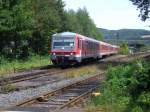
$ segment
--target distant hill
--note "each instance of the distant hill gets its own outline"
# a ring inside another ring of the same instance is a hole
[[[141,38],[141,36],[146,35],[150,35],[150,31],[146,30],[138,29],[127,29],[113,30],[109,30],[101,28],[98,28],[98,29],[103,35],[105,40],[106,39],[114,39],[129,40],[134,40],[132,39],[136,40],[137,38],[137,40]]]

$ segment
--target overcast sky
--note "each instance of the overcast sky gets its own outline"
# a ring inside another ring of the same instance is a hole
[[[131,2],[128,0],[62,0],[65,2],[66,6],[65,8],[68,10],[69,9],[74,9],[75,11],[79,8],[81,8],[86,7],[89,13],[89,14],[94,21],[97,27],[102,28],[111,29],[113,30],[125,28],[132,29],[145,29],[150,30],[150,29],[148,26],[150,22],[150,20],[146,21],[147,22],[142,22],[138,16],[139,12],[139,10],[137,10],[136,6],[133,6]]]

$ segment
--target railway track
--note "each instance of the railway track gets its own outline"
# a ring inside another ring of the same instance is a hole
[[[112,62],[116,63],[114,62],[123,63],[130,62],[134,60],[135,59],[143,58],[149,56],[150,56],[150,52],[140,52],[138,53],[132,54],[125,56],[118,57],[110,59],[104,59],[101,61],[106,62],[111,62],[114,63]]]
[[[73,69],[71,68],[64,70],[60,69],[56,68],[58,69],[51,68],[51,71],[45,70],[34,70],[26,74],[22,75],[15,76],[6,78],[0,79],[0,86],[6,85],[7,84],[11,84],[25,81],[37,79],[43,77],[49,76],[55,74],[63,73],[64,72]],[[150,55],[149,51],[148,53],[146,53],[140,52],[142,53],[137,53],[132,55],[124,56],[126,57],[121,57],[117,58],[117,62],[126,61],[127,61],[134,58],[145,56]],[[56,81],[51,81],[54,82]],[[40,67],[39,69],[41,69]]]
[[[42,68],[40,67],[32,70],[21,73],[19,75],[13,76],[8,77],[0,78],[0,86],[8,84],[11,84],[24,81],[35,79],[42,77],[51,75],[56,74],[63,73],[67,71],[72,71],[70,70],[76,69],[76,67],[72,67],[64,69],[56,68],[46,68],[48,66],[43,67],[41,67],[47,70],[40,69]],[[93,64],[92,62],[91,64]],[[86,66],[88,66],[87,64]],[[80,67],[82,67],[81,65]],[[95,62],[94,63],[95,65]]]
[[[74,82],[68,85],[50,92],[39,95],[35,97],[19,103],[14,105],[9,109],[7,110],[16,110],[33,111],[34,109],[41,110],[41,109],[52,112],[57,111],[59,111],[64,108],[74,104],[80,101],[86,97],[92,92],[98,88],[99,86],[100,80],[104,79],[104,72],[103,74],[99,74],[92,76],[89,77],[85,79],[79,80],[81,81]]]
[[[136,53],[128,55],[126,58],[142,58],[150,55],[150,52],[138,52],[140,53]]]
[[[15,79],[14,77],[14,79],[9,81],[9,80],[5,82],[0,83],[0,87],[2,88],[6,86],[4,85],[8,85],[15,88],[11,91],[18,91],[27,89],[31,88],[35,88],[46,85],[47,84],[52,84],[63,80],[66,79],[66,75],[64,74],[67,70],[68,72],[68,69],[65,70],[59,70],[48,72],[48,71],[44,73],[38,74],[31,74],[31,77],[30,75],[28,76],[22,77],[18,79],[18,78]],[[3,91],[4,90],[0,91],[0,93],[9,93],[4,91],[6,90]]]
[[[137,53],[129,55],[126,57],[118,60],[121,62],[130,62],[136,59],[143,59],[148,56],[150,56],[150,52],[139,52],[141,53]]]
[[[20,76],[13,77],[1,79],[0,82],[0,87],[2,85],[15,83],[28,80],[39,78],[45,76],[47,76],[55,74],[64,72],[64,70],[58,70],[56,71],[49,72],[47,71],[43,71],[36,73],[37,72],[32,72],[29,74],[24,75]]]

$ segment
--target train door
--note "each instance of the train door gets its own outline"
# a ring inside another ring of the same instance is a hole
[[[86,54],[85,53],[85,41],[82,40],[82,53],[81,53],[84,58]]]
[[[78,42],[79,53],[82,57],[82,39],[80,38],[79,37]]]

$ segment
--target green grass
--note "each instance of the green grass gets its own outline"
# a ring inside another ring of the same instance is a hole
[[[42,56],[37,55],[33,56],[30,56],[28,59],[24,60],[18,60],[8,61],[7,59],[1,58],[0,63],[0,76],[2,77],[6,74],[10,74],[18,71],[19,70],[23,70],[30,69],[34,67],[37,67],[51,64],[49,56]]]
[[[100,91],[101,95],[100,96],[92,97],[90,102],[91,103],[87,104],[87,108],[92,107],[92,109],[87,109],[87,112],[90,112],[89,110],[96,110],[91,112],[97,112],[96,109],[99,108],[103,110],[103,112],[149,112],[150,108],[150,63],[148,62],[143,61],[139,60],[136,60],[130,64],[124,65],[120,65],[116,67],[110,67],[107,71],[107,76],[106,81],[102,84],[104,84],[103,88]]]
[[[0,87],[0,93],[4,93],[2,94],[7,93],[8,93],[12,91],[16,90],[16,86],[9,84],[7,84]]]
[[[84,66],[86,67],[82,67],[79,69],[74,69],[70,71],[67,71],[65,74],[66,78],[72,78],[81,76],[94,74],[99,72],[99,71],[98,67],[94,66],[89,66],[91,67],[88,66]]]

